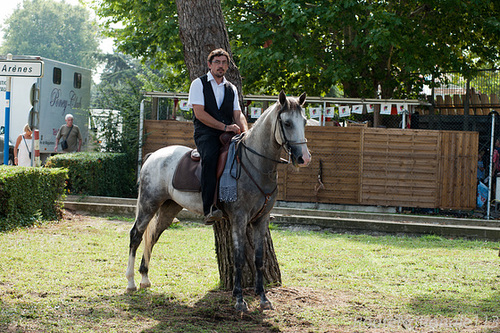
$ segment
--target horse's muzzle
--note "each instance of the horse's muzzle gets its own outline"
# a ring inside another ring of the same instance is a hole
[[[300,145],[292,147],[292,162],[294,166],[303,167],[305,167],[309,165],[311,160],[311,155],[307,147],[307,145],[303,144],[304,145]]]

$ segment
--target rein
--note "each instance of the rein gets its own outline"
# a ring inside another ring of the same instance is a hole
[[[242,162],[239,155],[237,155],[236,158],[239,165],[240,165],[247,175],[252,181],[264,197],[265,201],[262,207],[256,215],[252,218],[252,222],[258,218],[263,215],[267,206],[269,201],[278,188],[277,184],[271,192],[266,193],[262,188],[255,180],[244,164]]]
[[[279,159],[281,160],[276,160],[274,159],[261,154],[253,149],[247,146],[241,141],[240,143],[242,147],[243,147],[247,150],[256,155],[263,158],[279,164],[288,164],[291,162],[288,160],[286,160],[282,158]]]

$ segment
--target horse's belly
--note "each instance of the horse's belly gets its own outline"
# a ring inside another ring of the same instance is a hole
[[[201,192],[189,192],[179,191],[174,189],[171,194],[172,199],[178,204],[189,211],[196,214],[203,215],[203,205],[202,201]]]

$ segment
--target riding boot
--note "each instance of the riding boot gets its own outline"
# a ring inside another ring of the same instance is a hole
[[[209,214],[206,215],[204,221],[205,225],[213,225],[215,222],[220,221],[223,219],[223,215],[222,211],[218,209],[214,206],[212,206],[212,208]]]

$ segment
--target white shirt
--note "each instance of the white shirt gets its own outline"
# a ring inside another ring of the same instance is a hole
[[[200,78],[196,78],[191,84],[189,92],[188,107],[192,108],[194,104],[199,105],[205,105],[204,102],[203,85]],[[218,108],[220,108],[224,98],[225,87],[225,83],[228,82],[224,76],[221,84],[218,85],[210,71],[207,75],[208,82],[210,82],[215,96]],[[233,88],[234,93],[233,110],[241,110],[239,103],[238,97],[238,93],[236,87],[232,84],[229,85]]]

